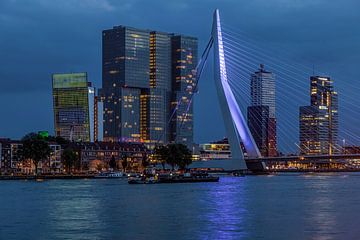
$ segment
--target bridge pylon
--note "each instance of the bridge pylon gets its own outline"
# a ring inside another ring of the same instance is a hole
[[[249,169],[254,170],[254,166],[247,166],[244,158],[244,154],[241,145],[242,142],[248,156],[252,158],[260,158],[261,156],[260,152],[252,136],[235,97],[228,82],[226,66],[226,58],[224,50],[224,44],[223,42],[219,10],[216,9],[213,16],[212,35],[214,55],[214,78],[223,119],[228,140],[230,145],[231,155],[231,160],[228,160],[228,165],[223,167],[227,170],[244,170]],[[263,164],[258,164],[255,168],[258,170],[262,170],[264,166]]]

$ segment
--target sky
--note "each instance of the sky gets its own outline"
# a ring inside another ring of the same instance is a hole
[[[199,54],[201,54],[210,36],[213,10],[219,7],[223,23],[245,33],[261,46],[271,49],[280,49],[287,54],[289,62],[300,63],[309,66],[313,65],[338,79],[339,89],[343,89],[343,95],[351,95],[358,99],[360,90],[358,69],[360,62],[360,1],[354,0],[243,0],[94,0],[0,0],[0,137],[20,138],[28,132],[46,130],[53,134],[53,121],[51,87],[51,73],[87,71],[89,78],[97,88],[101,86],[101,31],[117,25],[123,25],[169,32],[181,33],[198,37],[199,41]],[[195,142],[213,141],[222,138],[225,134],[212,76],[212,62],[207,65],[199,86],[200,93],[195,97]],[[354,132],[359,131],[355,120],[350,120]]]

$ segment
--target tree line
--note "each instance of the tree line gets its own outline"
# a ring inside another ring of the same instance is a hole
[[[155,159],[159,161],[162,165],[163,169],[165,169],[165,164],[167,164],[171,166],[172,170],[174,170],[176,166],[180,169],[183,170],[189,165],[192,163],[192,154],[190,150],[188,149],[186,145],[182,144],[167,144],[169,145],[165,145],[157,146],[154,150],[154,155]]]

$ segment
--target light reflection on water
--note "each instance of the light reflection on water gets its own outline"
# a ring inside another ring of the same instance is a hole
[[[212,207],[212,211],[209,211],[204,218],[208,220],[207,229],[203,236],[199,239],[204,239],[207,235],[211,239],[240,239],[245,237],[246,233],[243,221],[246,215],[246,209],[244,193],[245,191],[245,181],[240,181],[244,178],[221,178],[221,185],[217,186],[214,190],[208,192],[207,198],[211,201],[208,204]]]
[[[57,180],[40,182],[26,181],[0,181],[0,239],[176,239],[331,239],[357,239],[360,232],[358,225],[360,208],[360,190],[359,186],[360,174],[293,174],[291,175],[232,177],[222,177],[218,183],[139,185],[128,185],[126,181],[117,179],[101,180]]]

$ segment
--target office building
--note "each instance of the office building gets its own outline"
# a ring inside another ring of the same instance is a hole
[[[179,35],[172,37],[172,93],[171,112],[174,112],[177,104],[178,104],[177,110],[174,115],[171,121],[170,134],[170,141],[184,144],[190,147],[193,145],[193,106],[192,97],[196,83],[196,73],[195,71],[197,63],[197,38]]]
[[[193,38],[155,31],[145,30],[122,26],[117,26],[111,29],[103,31],[103,67],[102,71],[103,81],[101,92],[101,98],[104,103],[104,140],[116,142],[143,142],[151,146],[157,143],[180,142],[192,145],[192,104],[186,121],[182,121],[182,115],[172,115],[177,121],[170,121],[170,117],[174,107],[173,103],[182,100],[182,108],[187,103],[189,98],[188,94],[192,93],[188,87],[193,85],[195,77],[191,73],[196,68],[197,46],[197,40]],[[185,122],[182,128],[179,122]],[[182,70],[175,71],[174,68]],[[183,109],[179,110],[184,113]]]
[[[142,93],[141,100],[141,140],[146,143],[167,143],[169,140],[169,129],[168,122],[170,105],[171,85],[171,39],[169,34],[160,32],[150,32],[150,61],[149,70],[150,74],[149,78],[150,84],[149,89],[144,89]]]
[[[95,89],[88,80],[87,73],[68,73],[64,74],[53,74],[52,78],[53,90],[53,103],[54,117],[55,135],[60,136],[71,141],[83,141],[88,142],[101,141],[102,131],[102,103],[95,95]]]
[[[248,123],[249,129],[260,151],[263,156],[277,156],[277,139],[276,124],[275,83],[275,77],[273,73],[265,70],[264,65],[261,64],[258,71],[251,75],[251,106],[248,107]]]
[[[336,91],[334,91],[333,82],[329,77],[311,76],[310,79],[310,106],[304,106],[300,107],[299,116],[299,128],[300,132],[299,136],[300,140],[300,148],[301,154],[332,154],[340,151],[337,140],[338,136],[338,96]]]

